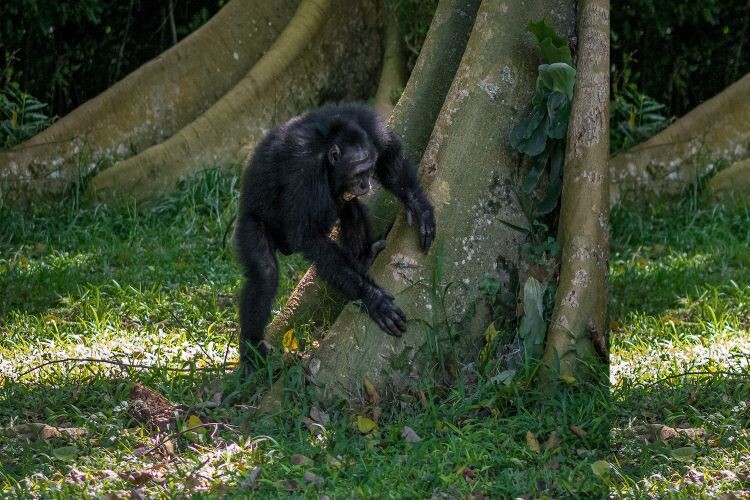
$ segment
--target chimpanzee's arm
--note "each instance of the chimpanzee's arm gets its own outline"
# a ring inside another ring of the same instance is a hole
[[[432,205],[425,195],[419,181],[416,168],[414,164],[404,151],[399,139],[389,130],[387,140],[379,154],[376,169],[376,175],[381,184],[398,198],[404,204],[407,211],[407,220],[410,226],[412,214],[416,215],[419,225],[420,242],[424,252],[428,251],[435,236],[435,219]]]
[[[391,335],[400,337],[406,329],[406,317],[394,302],[394,297],[375,284],[366,274],[363,266],[353,261],[351,257],[343,251],[337,243],[325,237],[313,237],[306,241],[302,251],[303,255],[315,265],[318,273],[325,280],[337,288],[350,300],[361,300],[371,318],[377,323],[380,328]]]

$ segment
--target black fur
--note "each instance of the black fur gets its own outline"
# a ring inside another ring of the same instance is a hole
[[[385,125],[372,109],[362,104],[347,103],[326,106],[294,118],[273,130],[258,144],[243,176],[235,236],[238,257],[246,280],[240,295],[239,312],[241,332],[240,341],[241,360],[246,374],[253,372],[252,349],[257,349],[264,354],[262,341],[278,282],[277,250],[285,254],[300,252],[315,265],[320,276],[336,287],[350,300],[361,300],[373,320],[388,334],[399,336],[405,329],[405,315],[395,304],[393,296],[383,290],[367,274],[367,268],[383,245],[375,240],[366,207],[356,198],[368,193],[372,176],[404,203],[410,221],[412,213],[418,218],[421,247],[427,252],[436,234],[433,208],[420,186],[414,164],[406,155],[399,140]],[[337,219],[341,222],[338,242],[330,239],[329,235]]]

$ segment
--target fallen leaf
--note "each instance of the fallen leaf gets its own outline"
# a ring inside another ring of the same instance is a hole
[[[241,488],[255,489],[259,486],[256,481],[259,476],[261,472],[261,466],[256,466],[247,476],[240,484]]]
[[[527,431],[526,436],[526,442],[530,450],[537,453],[541,451],[540,443],[535,436],[531,431]]]
[[[53,456],[58,459],[63,460],[70,460],[75,459],[78,455],[79,451],[76,446],[65,446],[63,447],[54,448],[52,451]]]
[[[462,466],[463,467],[458,467],[453,470],[462,475],[467,482],[473,483],[476,479],[476,472],[472,469],[468,467]]]
[[[568,385],[572,385],[576,383],[577,379],[575,377],[568,375],[561,375],[559,379]]]
[[[68,473],[68,476],[71,481],[76,483],[80,483],[84,481],[86,478],[86,474],[83,472],[77,469],[73,468],[72,467]]]
[[[153,474],[149,471],[134,471],[136,472],[126,473],[122,474],[121,477],[132,484],[137,485],[143,485],[153,480],[154,478]]]
[[[369,398],[370,403],[377,404],[381,401],[381,397],[379,393],[372,382],[368,377],[365,377],[363,383],[365,389],[368,395],[368,400]]]
[[[569,424],[569,428],[574,434],[580,438],[585,438],[583,437],[587,436],[587,432],[583,429],[573,424]]]
[[[693,460],[697,453],[697,449],[693,447],[685,447],[677,448],[671,451],[671,456],[676,459],[683,462],[689,462]]]
[[[418,442],[422,440],[421,438],[411,427],[405,426],[403,431],[401,435],[407,442],[414,443]]]
[[[694,484],[699,485],[703,484],[705,477],[706,476],[702,473],[693,469],[689,469],[685,476],[686,481]]]
[[[134,384],[131,391],[128,408],[131,415],[139,422],[153,426],[162,431],[167,431],[170,426],[174,421],[175,415],[178,411],[178,407],[174,405],[165,397],[156,391],[140,384]]]
[[[591,464],[592,471],[596,476],[600,477],[605,475],[609,473],[611,466],[607,461],[603,460],[599,460]]]
[[[61,428],[55,427],[42,423],[24,423],[0,428],[0,434],[10,437],[15,437],[29,442],[40,440],[49,440],[66,436],[72,439],[76,439],[85,436],[87,432],[85,429],[72,427],[66,428]]]
[[[551,432],[547,440],[544,444],[544,450],[548,450],[559,447],[559,439],[558,439],[556,431],[552,431],[554,432]]]
[[[324,482],[323,478],[311,472],[307,471],[303,473],[303,477],[306,482],[314,484],[316,487],[321,488]]]
[[[293,479],[287,479],[284,481],[280,482],[280,484],[281,488],[287,491],[296,491],[300,489],[300,486],[298,482]]]
[[[296,351],[300,348],[297,340],[294,335],[294,329],[291,329],[283,334],[282,344],[285,349],[291,351]]]
[[[368,434],[377,428],[377,423],[370,419],[362,416],[358,416],[356,423],[357,429],[363,434]]]
[[[328,424],[330,420],[329,415],[325,412],[321,410],[316,406],[312,406],[309,413],[311,419],[315,422],[324,426]]]
[[[310,466],[314,464],[313,460],[303,455],[299,454],[295,454],[291,456],[291,461],[294,465],[301,466]]]

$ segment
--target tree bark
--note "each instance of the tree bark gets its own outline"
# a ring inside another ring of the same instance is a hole
[[[613,157],[610,162],[611,182],[611,203],[615,202],[624,195],[649,196],[656,194],[680,194],[713,168],[716,161],[722,159],[735,160],[747,157],[750,140],[750,74],[747,74],[718,95],[700,105],[657,135],[626,152]]]
[[[412,158],[421,158],[438,114],[459,63],[469,36],[480,0],[441,0],[437,7],[433,20],[409,81],[391,116],[389,124],[402,141]],[[290,329],[307,324],[317,325],[330,323],[339,313],[346,303],[343,297],[318,279],[314,267],[311,267],[296,286],[283,309],[266,329],[266,339],[273,345],[280,345],[282,335]],[[384,234],[392,224],[399,204],[385,190],[378,190],[367,202],[378,233]],[[388,65],[384,61],[384,72]]]
[[[374,106],[378,113],[386,120],[391,116],[395,103],[394,98],[405,86],[407,79],[406,59],[402,36],[397,19],[392,11],[381,2],[381,13],[385,18],[385,24],[383,42],[383,66],[377,90],[374,99]]]
[[[111,167],[92,179],[88,192],[100,201],[122,198],[148,199],[174,188],[178,181],[206,167],[241,161],[241,148],[257,143],[270,128],[326,100],[363,98],[373,92],[372,77],[379,65],[380,47],[374,0],[302,0],[296,13],[276,42],[246,76],[208,110],[167,140]]]
[[[609,177],[608,163],[609,141],[609,0],[582,0],[578,3],[579,9],[578,33],[579,47],[576,80],[568,135],[558,236],[562,251],[560,277],[555,299],[555,305],[548,331],[543,362],[547,375],[554,375],[579,377],[580,361],[593,361],[595,357],[594,342],[595,337],[603,339],[607,328],[609,238]]]
[[[346,307],[321,343],[309,366],[326,399],[338,397],[358,399],[366,376],[379,391],[395,391],[420,380],[431,371],[434,359],[453,353],[470,359],[476,355],[491,317],[477,286],[484,276],[492,273],[507,288],[516,272],[524,234],[511,226],[528,228],[531,223],[520,204],[520,156],[509,146],[510,128],[528,111],[534,91],[538,54],[532,38],[523,30],[527,23],[546,16],[561,33],[570,34],[575,20],[571,0],[535,0],[522,3],[485,0],[481,5],[466,49],[421,161],[424,184],[436,208],[438,235],[428,256],[419,249],[415,227],[408,227],[401,213],[388,237],[388,245],[370,270],[373,279],[396,296],[397,302],[409,318],[407,331],[402,338],[388,337],[354,304]],[[451,333],[457,329],[461,334],[455,339]]]
[[[0,154],[0,189],[13,198],[21,199],[33,195],[44,196],[61,192],[97,166],[97,162],[126,158],[166,139],[207,109],[245,75],[271,45],[288,21],[298,0],[283,0],[276,2],[261,0],[232,0],[203,26],[178,44],[144,65],[95,98],[88,101],[42,132],[17,147]]]
[[[747,201],[750,190],[750,158],[743,161],[737,162],[727,169],[723,170],[709,180],[707,187],[707,192],[710,199],[725,203],[742,203]]]

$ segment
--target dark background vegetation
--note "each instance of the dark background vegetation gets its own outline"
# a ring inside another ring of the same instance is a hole
[[[0,2],[0,51],[4,55],[6,66],[4,86],[17,81],[21,90],[48,104],[47,114],[61,116],[98,94],[147,61],[155,57],[204,23],[224,4],[225,0],[126,0],[115,2],[104,0],[14,0]],[[170,11],[174,20],[175,31],[173,36]]]
[[[26,139],[87,100],[101,92],[145,62],[155,57],[209,19],[227,0],[132,0],[117,2],[102,0],[16,0],[0,3],[0,50],[3,73],[0,77],[0,151]],[[672,118],[680,116],[720,91],[750,70],[750,0],[634,0],[614,3],[612,13],[612,153],[629,148],[667,126]],[[401,23],[411,68],[427,29],[437,0],[388,0]]]
[[[750,47],[747,40],[750,35],[750,2],[746,0],[632,0],[625,2],[613,2],[612,17],[612,62],[615,68],[613,82],[618,82],[615,92],[630,83],[636,84],[641,91],[666,105],[665,111],[668,116],[681,116],[700,103],[718,93],[750,70]]]

